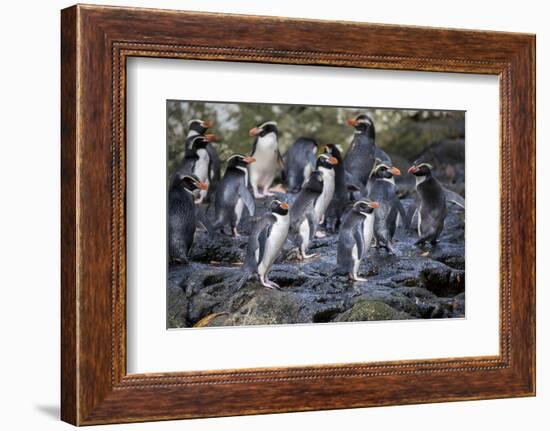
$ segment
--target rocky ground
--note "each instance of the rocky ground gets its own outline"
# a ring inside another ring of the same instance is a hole
[[[284,259],[274,265],[270,278],[281,286],[281,291],[263,287],[256,278],[252,278],[238,291],[237,284],[242,275],[240,267],[246,250],[247,235],[252,220],[246,218],[240,230],[243,236],[237,239],[220,234],[210,235],[203,231],[198,231],[190,257],[191,264],[170,266],[168,277],[168,324],[170,328],[209,326],[251,325],[341,322],[359,321],[464,317],[465,312],[464,245],[464,211],[451,203],[444,230],[436,247],[419,248],[413,244],[416,237],[414,229],[406,231],[401,227],[396,236],[396,255],[390,255],[384,250],[371,248],[359,271],[369,281],[352,283],[346,277],[333,275],[336,262],[337,234],[314,240],[309,251],[319,253],[320,257],[303,262],[294,261],[286,249]],[[406,208],[414,202],[410,196],[401,200]],[[258,202],[257,214],[264,212],[265,202]]]

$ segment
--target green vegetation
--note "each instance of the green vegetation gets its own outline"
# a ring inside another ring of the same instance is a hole
[[[280,133],[280,147],[283,154],[297,138],[303,136],[315,138],[320,145],[331,143],[340,144],[345,150],[348,146],[354,130],[346,124],[346,119],[366,112],[373,118],[376,128],[376,144],[393,156],[412,161],[431,144],[446,140],[464,138],[464,113],[457,111],[424,111],[389,109],[367,109],[287,105],[216,103],[167,101],[167,126],[169,175],[182,158],[188,120],[196,118],[215,120],[215,124],[211,131],[218,136],[219,142],[215,145],[223,162],[232,153],[249,153],[252,148],[252,138],[247,134],[250,129],[263,121],[272,120],[277,122]]]

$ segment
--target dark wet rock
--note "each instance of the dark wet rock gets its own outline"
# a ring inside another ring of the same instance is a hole
[[[366,300],[364,299],[356,302],[350,309],[339,315],[333,321],[340,322],[370,321],[391,320],[400,320],[409,319],[412,317],[406,313],[397,310],[381,301]]]
[[[396,233],[395,256],[382,249],[371,248],[367,258],[362,262],[359,273],[368,281],[354,283],[342,276],[335,275],[337,235],[312,240],[310,250],[320,256],[304,262],[296,261],[291,252],[292,244],[287,242],[284,255],[274,266],[268,277],[282,287],[279,291],[263,287],[254,275],[243,281],[242,288],[238,289],[243,274],[240,267],[246,251],[247,236],[254,221],[253,217],[245,216],[239,228],[242,237],[236,238],[220,233],[210,234],[203,230],[198,230],[190,256],[191,264],[170,266],[168,281],[168,322],[171,327],[253,325],[343,322],[341,321],[464,317],[464,214],[450,205],[444,230],[436,247],[419,248],[413,244],[416,236],[414,227],[406,231],[401,226]],[[264,213],[268,200],[257,201],[256,217]],[[413,198],[401,200],[406,208],[413,203]]]
[[[167,300],[168,304],[168,327],[182,327],[189,326],[189,323],[187,319],[188,311],[188,302],[184,290],[177,286],[168,286],[168,296]]]
[[[434,261],[430,264],[427,264],[420,272],[419,279],[423,287],[439,296],[453,296],[464,291],[465,278],[463,270],[454,270],[448,266],[439,262]]]
[[[208,235],[203,230],[196,235],[195,243],[191,251],[190,260],[195,262],[212,263],[217,263],[221,262],[228,263],[238,263],[242,262],[245,254],[247,237],[242,237],[234,238],[230,236],[220,234]]]
[[[465,314],[465,293],[463,292],[455,296],[452,303],[453,311],[454,315],[459,316],[464,316]]]

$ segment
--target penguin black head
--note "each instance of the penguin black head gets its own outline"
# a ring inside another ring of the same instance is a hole
[[[210,128],[215,124],[212,120],[207,120],[193,119],[188,122],[188,126],[189,132],[195,132],[195,134],[202,135]]]
[[[323,174],[322,172],[318,170],[313,170],[315,171],[312,171],[308,180],[304,187],[305,188],[316,192],[321,193],[323,189],[323,185],[324,181]]]
[[[340,146],[339,145],[330,143],[331,144],[328,144],[323,148],[322,153],[331,156],[335,157],[338,161],[342,161],[342,150]]]
[[[365,198],[362,198],[354,203],[353,206],[353,211],[357,212],[365,216],[371,214],[374,210],[374,209],[379,207],[378,203]]]
[[[207,190],[209,186],[205,183],[201,182],[197,176],[193,175],[184,175],[178,179],[178,180],[175,184],[176,187],[180,188],[182,187],[190,192],[193,192],[198,189],[203,190]]]
[[[274,121],[268,121],[258,125],[258,126],[253,128],[249,131],[249,135],[252,136],[257,137],[255,136],[263,137],[270,133],[274,133],[278,135],[277,123]]]
[[[389,179],[393,177],[393,176],[397,176],[401,175],[401,171],[397,167],[389,165],[389,164],[384,162],[378,161],[373,170],[372,176],[376,178],[382,178]]]
[[[317,170],[321,167],[328,169],[334,169],[334,168],[338,163],[338,159],[325,153],[323,153],[318,156],[316,166]]]
[[[255,157],[242,155],[243,154],[234,154],[228,158],[227,163],[227,167],[230,168],[235,168],[240,167],[245,168],[250,164],[255,162],[256,161]]]
[[[190,148],[195,152],[199,150],[199,149],[203,149],[207,146],[211,139],[207,136],[199,135],[192,139]]]
[[[373,120],[369,116],[365,114],[360,114],[355,119],[351,118],[347,120],[347,124],[354,127],[357,133],[365,133],[374,138],[374,124]]]
[[[289,211],[289,207],[288,203],[280,201],[280,200],[275,199],[271,202],[270,207],[270,211],[273,213],[278,214],[283,216],[287,215]]]
[[[413,164],[410,168],[409,167],[408,173],[416,176],[431,176],[431,172],[433,168],[434,167],[430,164],[426,162],[416,160]]]

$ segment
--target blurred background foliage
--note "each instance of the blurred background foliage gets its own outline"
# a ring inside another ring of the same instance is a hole
[[[215,120],[215,126],[209,130],[219,138],[215,145],[223,163],[232,153],[249,153],[252,149],[253,138],[248,135],[249,130],[260,123],[270,120],[277,122],[280,133],[279,144],[283,155],[297,138],[304,136],[316,139],[320,146],[330,143],[340,144],[345,151],[348,147],[353,135],[353,128],[346,124],[346,119],[353,118],[361,113],[368,113],[374,121],[376,133],[376,144],[387,152],[398,167],[403,168],[421,156],[427,157],[452,177],[447,182],[456,183],[457,163],[463,181],[465,117],[463,111],[442,111],[386,109],[350,108],[293,105],[279,105],[244,103],[215,103],[175,101],[167,101],[167,116],[168,164],[170,176],[182,158],[188,121],[195,118]],[[452,166],[452,172],[446,172],[447,165]]]

